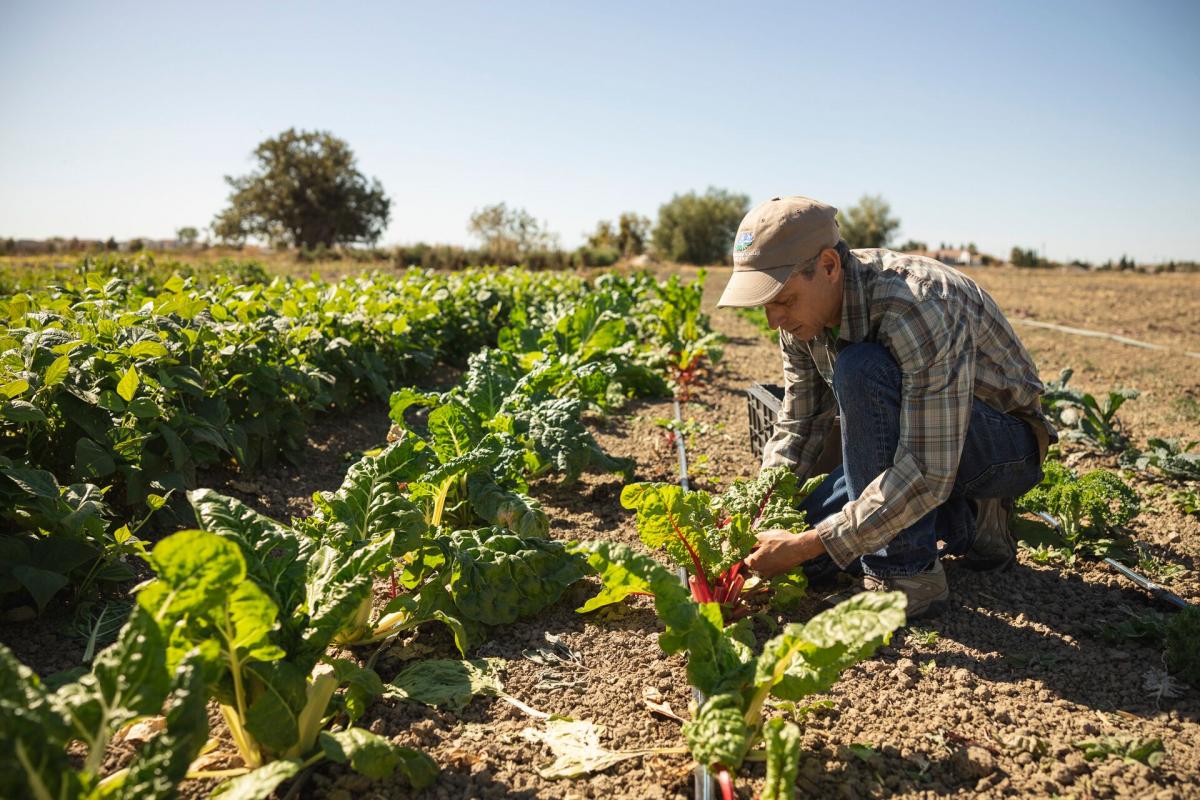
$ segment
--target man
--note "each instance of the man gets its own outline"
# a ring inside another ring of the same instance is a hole
[[[965,555],[967,566],[980,570],[1007,570],[1015,560],[1016,546],[1009,527],[1012,501],[1040,482],[1047,446],[1058,437],[1040,410],[1041,385],[1033,361],[992,298],[970,278],[934,260],[877,249],[850,251],[839,235],[835,208],[807,197],[774,198],[752,210],[741,223],[734,243],[734,270],[718,306],[764,307],[770,327],[778,330],[783,360],[785,393],[773,436],[764,449],[763,468],[787,464],[802,479],[810,477],[818,460],[841,462],[803,506],[813,528],[800,534],[777,530],[762,531],[746,565],[766,577],[804,564],[807,572],[831,565],[862,576],[867,590],[901,590],[907,594],[909,619],[940,613],[950,597],[937,546],[943,540],[944,554]],[[840,418],[840,441],[831,434]]]

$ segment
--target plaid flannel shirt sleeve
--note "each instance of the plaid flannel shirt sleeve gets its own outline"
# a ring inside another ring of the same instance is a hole
[[[874,479],[857,498],[817,525],[815,529],[832,559],[843,568],[860,556],[880,550],[898,533],[944,502],[953,487],[971,413],[975,372],[974,346],[965,313],[943,297],[914,303],[881,325],[879,339],[898,361],[902,374],[899,442],[891,466]]]
[[[806,479],[820,452],[836,413],[836,406],[832,392],[821,376],[806,345],[782,330],[779,339],[783,360],[784,392],[772,437],[763,449],[762,469],[786,465],[802,479]]]

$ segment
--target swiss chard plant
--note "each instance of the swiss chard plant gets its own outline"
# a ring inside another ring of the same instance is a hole
[[[763,471],[754,480],[737,480],[720,496],[700,490],[688,491],[675,484],[659,483],[637,483],[626,485],[621,494],[622,506],[638,511],[636,523],[640,539],[649,547],[666,552],[673,561],[690,572],[689,587],[698,602],[715,602],[737,610],[746,578],[743,561],[756,543],[756,532],[774,528],[801,532],[805,527],[805,514],[796,507],[825,477],[816,477],[799,486],[795,475],[784,466]],[[776,579],[778,583],[801,588],[805,585],[803,573],[797,569]]]
[[[655,301],[651,305],[652,310],[651,325],[656,340],[661,342],[668,355],[668,365],[674,392],[683,402],[689,399],[705,367],[720,360],[724,337],[710,328],[707,316],[700,311],[706,272],[701,269],[692,283],[684,284],[676,274],[655,286]]]
[[[1044,463],[1044,479],[1018,501],[1018,507],[1026,512],[1047,514],[1057,522],[1058,530],[1030,524],[1021,525],[1021,535],[1027,546],[1038,548],[1035,552],[1044,555],[1060,554],[1056,558],[1072,563],[1078,554],[1103,557],[1110,556],[1129,561],[1137,560],[1125,527],[1140,511],[1140,501],[1136,492],[1116,474],[1100,468],[1079,476],[1059,461],[1051,459]]]
[[[769,784],[781,790],[789,774],[794,778],[799,749],[794,729],[778,721],[764,728],[769,700],[795,702],[832,687],[844,669],[873,655],[905,621],[906,598],[902,592],[859,594],[804,623],[791,623],[756,651],[754,638],[744,621],[725,627],[717,602],[698,602],[669,569],[623,544],[591,541],[578,547],[601,577],[603,590],[578,610],[586,613],[634,594],[653,594],[657,616],[665,628],[657,641],[666,653],[687,652],[687,680],[707,698],[682,731],[695,760],[714,771],[726,799],[733,796],[732,777],[754,747],[763,744],[769,768]]]
[[[635,295],[627,287],[617,286],[610,281],[599,286],[576,302],[539,316],[515,311],[508,326],[498,336],[500,349],[515,356],[523,368],[536,374],[536,384],[539,389],[557,398],[572,399],[607,409],[618,407],[632,396],[666,396],[670,391],[663,379],[659,358],[640,337],[634,307]]]
[[[168,642],[156,620],[144,610],[135,610],[114,644],[99,653],[88,673],[53,690],[45,685],[33,671],[21,664],[6,647],[0,644],[0,796],[49,800],[60,798],[171,798],[208,737],[203,656],[196,650],[180,650],[168,664]],[[136,751],[128,766],[107,776],[101,776],[108,746],[119,730],[144,718],[164,714],[165,723],[160,733]]]
[[[374,571],[391,556],[392,534],[364,543],[349,555],[300,535],[233,500],[205,491],[190,496],[204,530],[183,531],[160,541],[150,556],[158,577],[138,592],[138,607],[155,621],[165,643],[167,669],[172,669],[188,652],[199,652],[210,687],[247,773],[236,778],[243,790],[262,794],[322,758],[342,761],[374,778],[399,768],[418,789],[432,780],[437,770],[428,757],[352,726],[370,700],[382,692],[382,683],[373,671],[348,660],[328,657],[327,650],[337,634],[351,624],[363,600],[370,595]]]
[[[536,501],[520,493],[500,488],[488,470],[498,456],[495,437],[486,437],[472,450],[439,464],[437,453],[444,443],[430,445],[405,431],[377,456],[368,456],[351,468],[340,490],[314,496],[315,514],[296,526],[307,537],[368,576],[392,576],[393,586],[389,603],[373,621],[371,592],[360,593],[353,613],[333,636],[336,643],[354,645],[380,641],[435,620],[449,626],[462,653],[481,640],[488,626],[505,624],[536,613],[559,598],[564,590],[587,572],[586,565],[557,542],[545,538],[549,520]],[[258,516],[259,525],[277,524]]]
[[[522,537],[499,527],[441,533],[430,537],[418,552],[411,554],[399,581],[405,590],[390,601],[364,642],[387,638],[433,620],[449,626],[459,650],[464,656],[487,635],[487,628],[533,616],[560,599],[567,588],[591,572],[585,561],[559,542],[538,537]]]

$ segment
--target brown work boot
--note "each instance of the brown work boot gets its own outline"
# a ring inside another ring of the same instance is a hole
[[[984,572],[998,572],[1010,569],[1015,562],[1017,547],[1012,532],[1013,503],[1010,499],[994,498],[970,500],[975,509],[977,533],[976,538],[966,556],[966,566],[972,570]]]
[[[935,560],[932,569],[914,575],[883,578],[864,576],[863,586],[866,591],[903,591],[907,598],[906,618],[910,622],[919,618],[938,615],[948,608],[949,591],[944,570],[939,560]]]

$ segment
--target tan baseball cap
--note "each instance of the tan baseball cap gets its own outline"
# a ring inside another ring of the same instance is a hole
[[[751,307],[765,305],[779,292],[795,267],[813,258],[822,250],[836,245],[840,237],[835,208],[807,197],[792,196],[787,198],[776,197],[752,209],[742,221],[736,234],[733,251],[734,270],[718,303],[718,307]]]

